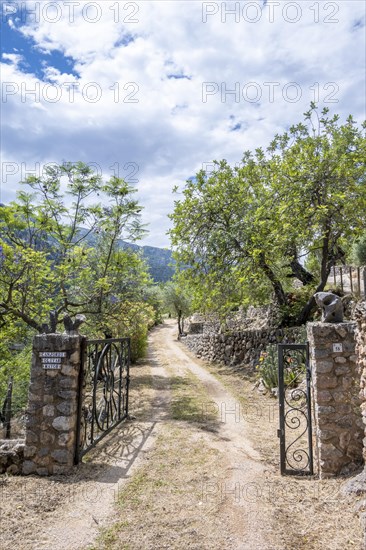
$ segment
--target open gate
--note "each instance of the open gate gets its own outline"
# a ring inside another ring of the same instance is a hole
[[[278,436],[280,440],[280,469],[282,475],[313,475],[312,407],[311,402],[311,375],[308,344],[278,344],[279,414],[279,425]]]
[[[77,437],[75,456],[75,464],[79,463],[82,457],[115,427],[128,416],[129,379],[130,359],[130,339],[126,338],[116,339],[86,340],[84,344],[82,367],[80,371]]]

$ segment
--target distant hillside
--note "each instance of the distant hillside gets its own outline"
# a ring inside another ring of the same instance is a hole
[[[169,281],[172,277],[174,273],[174,262],[171,250],[148,246],[143,246],[142,249],[143,256],[145,257],[149,266],[150,273],[155,282],[164,282]]]
[[[122,240],[119,240],[119,246],[122,248],[130,248],[136,252],[140,251],[147,262],[151,276],[155,282],[165,282],[170,280],[174,273],[174,262],[171,250],[156,247],[146,246],[139,246],[135,244],[128,243]],[[93,247],[96,243],[97,235],[93,232],[87,236],[86,241],[88,245]],[[81,234],[85,234],[87,230],[81,227],[79,230]],[[0,207],[6,206],[2,203],[0,203]]]
[[[171,250],[156,247],[146,246],[141,246],[121,240],[118,240],[120,248],[129,248],[137,252],[141,252],[147,262],[151,276],[155,282],[165,282],[170,280],[174,273],[174,268],[170,264],[174,264]],[[95,246],[97,236],[93,232],[88,235],[86,240],[90,246]],[[87,230],[80,228],[81,233]]]
[[[174,273],[174,267],[169,264],[174,264],[171,250],[156,247],[146,246],[141,247],[137,245],[128,243],[120,239],[119,243],[122,248],[132,248],[133,250],[140,251],[148,264],[150,273],[155,282],[165,282],[170,280]]]

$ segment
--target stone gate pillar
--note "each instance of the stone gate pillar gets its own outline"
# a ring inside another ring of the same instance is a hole
[[[366,466],[366,302],[360,302],[356,308],[355,315],[357,322],[357,332],[356,330],[357,348],[359,365],[360,385],[360,393],[362,417],[364,426],[363,453],[364,462]],[[365,489],[366,491],[366,484]]]
[[[318,452],[318,470],[321,478],[330,477],[351,472],[358,468],[362,462],[362,441],[363,433],[359,394],[359,378],[357,360],[355,349],[355,334],[356,324],[352,322],[340,323],[309,323],[307,327],[313,381]]]
[[[79,335],[63,334],[46,334],[35,336],[33,342],[33,349],[26,430],[26,441],[23,471],[25,475],[34,473],[40,475],[64,474],[70,472],[74,463],[77,422],[79,373],[81,366],[81,357],[83,337]]]

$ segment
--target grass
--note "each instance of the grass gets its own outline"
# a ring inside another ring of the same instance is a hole
[[[121,519],[108,528],[102,529],[96,543],[87,550],[130,550],[145,547],[152,543],[159,544],[159,540],[169,541],[169,548],[190,547],[195,529],[204,530],[204,526],[196,526],[199,521],[197,507],[202,495],[202,481],[213,463],[214,472],[221,464],[220,452],[205,446],[203,433],[197,436],[197,423],[217,421],[216,415],[203,414],[203,406],[210,400],[202,383],[195,375],[187,371],[184,376],[173,376],[173,371],[167,370],[171,376],[170,381],[171,396],[169,418],[158,427],[160,431],[153,448],[149,452],[146,463],[134,474],[120,492],[117,507]],[[180,514],[184,517],[183,522],[194,527],[183,535],[177,528],[177,518]],[[204,539],[204,532],[200,536]]]
[[[210,402],[205,389],[199,378],[189,371],[187,371],[184,378],[180,376],[172,376],[171,381],[172,398],[171,405],[171,416],[173,420],[192,422],[215,422],[218,416],[212,411],[207,411],[206,405]]]

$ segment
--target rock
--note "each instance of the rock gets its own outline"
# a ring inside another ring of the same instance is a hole
[[[318,305],[322,310],[322,323],[338,323],[343,322],[343,305],[341,299],[336,295],[330,292],[317,292],[314,296],[315,300]]]
[[[67,464],[69,461],[70,457],[70,453],[68,450],[64,449],[58,449],[60,450],[56,450],[51,453],[52,458],[53,458],[59,463],[63,464]]]
[[[266,387],[263,382],[263,379],[260,379],[257,387],[257,391],[262,394],[264,395],[268,393],[268,391]]]
[[[32,461],[25,460],[23,463],[22,471],[24,475],[29,475],[33,473],[35,473],[36,467],[35,463]]]
[[[52,423],[52,425],[56,430],[61,431],[68,431],[73,425],[73,417],[59,416],[60,417],[56,417]]]
[[[7,474],[16,475],[20,473],[20,470],[19,465],[15,464],[13,464],[9,466],[6,471]]]
[[[361,495],[366,494],[366,470],[364,470],[353,478],[349,480],[343,484],[341,490],[342,494],[346,495],[351,494]]]

